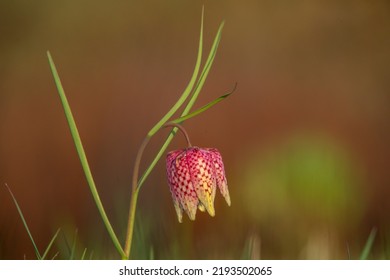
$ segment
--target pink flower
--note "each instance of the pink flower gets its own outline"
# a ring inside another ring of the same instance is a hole
[[[166,163],[168,182],[173,199],[174,205],[178,218],[179,222],[182,222],[182,214],[184,210],[191,220],[195,220],[196,212],[198,208],[202,211],[206,210],[211,216],[215,216],[214,203],[217,186],[229,206],[231,203],[223,164],[221,155],[217,149],[211,148],[205,148],[191,147],[186,149],[173,151],[167,154]]]

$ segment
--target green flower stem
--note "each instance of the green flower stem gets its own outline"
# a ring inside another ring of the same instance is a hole
[[[131,199],[128,218],[127,232],[124,250],[125,256],[122,256],[122,259],[129,259],[130,257],[134,228],[135,220],[136,206],[140,188],[138,185],[138,181],[139,169],[143,153],[145,149],[151,138],[151,136],[147,135],[141,145],[137,153],[135,164],[133,171],[132,186],[132,190]],[[184,127],[179,124],[171,123],[166,123],[161,127],[174,127],[182,132],[186,139],[188,146],[190,147],[192,146],[188,135]]]
[[[75,121],[68,102],[57,71],[54,63],[49,51],[48,50],[47,54],[50,66],[55,82],[65,113],[71,133],[72,137],[74,141],[79,158],[87,180],[89,186],[96,205],[101,216],[104,224],[119,254],[124,258],[125,254],[119,241],[113,229],[107,216],[103,206],[94,181],[80,137]]]
[[[125,245],[124,249],[125,255],[122,259],[129,259],[130,257],[134,227],[136,207],[139,191],[144,182],[168,147],[180,126],[176,125],[172,123],[168,125],[166,123],[187,99],[192,90],[198,75],[202,55],[203,35],[203,9],[202,11],[202,16],[199,46],[197,59],[194,71],[190,81],[180,98],[165,116],[150,130],[142,143],[137,155],[133,172],[132,185],[132,193],[129,210],[128,221]],[[138,181],[139,172],[139,168],[143,152],[152,136],[160,130],[164,125],[169,126],[177,126],[174,127],[152,162],[147,168],[140,179]],[[189,102],[183,111],[181,117],[188,115],[201,90],[209,72],[215,57],[221,37],[224,24],[224,21],[219,28],[211,49],[207,60],[200,76],[195,86],[195,88]],[[203,112],[229,95],[230,94],[224,96],[216,102],[201,109],[201,112]],[[191,145],[187,135],[188,144]],[[193,116],[197,115],[200,112],[196,112]]]
[[[106,228],[117,250],[123,259],[129,259],[130,257],[134,226],[136,208],[139,191],[141,187],[167,148],[179,128],[183,131],[186,136],[189,146],[191,146],[188,136],[179,124],[187,119],[195,116],[206,110],[228,96],[228,94],[210,103],[196,111],[190,114],[189,113],[199,94],[202,88],[210,70],[215,57],[220,40],[224,23],[221,24],[219,28],[208,57],[200,75],[198,78],[202,57],[203,33],[203,22],[204,12],[202,8],[202,15],[198,55],[192,76],[186,88],[178,100],[167,113],[147,134],[138,151],[133,172],[132,185],[132,191],[130,204],[126,237],[124,250],[122,247],[112,227],[104,209],[94,182],[79,134],[69,105],[59,77],[54,63],[49,52],[47,54],[50,66],[65,113],[72,136],[91,192]],[[175,126],[160,149],[156,156],[139,179],[139,171],[142,155],[147,144],[153,135],[157,133],[163,126]],[[189,97],[191,94],[191,97],[180,117],[175,123],[166,123],[173,116]]]
[[[147,145],[151,138],[148,134],[143,141],[137,153],[137,154],[133,171],[132,185],[132,189],[130,205],[128,219],[127,231],[124,250],[125,256],[121,259],[129,259],[130,257],[132,241],[134,228],[136,207],[139,192],[139,188],[137,183],[139,171],[140,164],[142,157],[144,151]]]
[[[167,137],[164,143],[161,147],[157,154],[146,170],[144,172],[140,179],[139,178],[138,185],[141,187],[144,183],[149,175],[168,147],[173,138],[176,134],[178,129],[177,128],[173,128]]]
[[[132,241],[134,229],[135,217],[137,202],[139,192],[139,188],[137,188],[132,190],[130,205],[128,220],[127,232],[124,250],[126,256],[121,259],[126,260],[130,258],[130,254],[132,245]]]
[[[201,24],[200,33],[200,37],[197,58],[192,76],[187,86],[181,96],[178,100],[159,122],[149,131],[146,137],[142,143],[138,151],[133,172],[132,185],[131,201],[130,202],[128,219],[126,236],[123,259],[129,259],[130,257],[132,242],[134,227],[136,207],[139,190],[141,185],[138,181],[139,173],[139,168],[143,152],[147,144],[153,135],[168,121],[183,104],[191,93],[197,79],[201,63],[202,56],[203,40],[203,27],[204,9],[202,8]],[[165,147],[162,151],[160,150],[161,156],[169,144],[169,143],[165,142],[163,147]],[[153,166],[149,166],[150,169],[149,174],[153,168],[155,164]]]

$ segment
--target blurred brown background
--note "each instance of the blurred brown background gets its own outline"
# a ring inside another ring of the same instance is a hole
[[[61,233],[51,255],[60,252],[57,258],[67,258],[77,229],[77,257],[85,247],[92,258],[117,258],[92,199],[77,156],[47,61],[46,50],[50,50],[58,69],[81,135],[93,174],[107,211],[118,234],[123,239],[128,208],[131,176],[135,154],[144,136],[178,98],[191,76],[196,57],[202,4],[205,4],[205,58],[221,20],[227,21],[217,56],[196,108],[230,90],[237,81],[237,91],[224,102],[185,124],[194,145],[218,148],[223,154],[233,206],[228,207],[217,193],[215,219],[199,212],[194,223],[185,218],[183,225],[177,222],[165,176],[164,160],[158,164],[142,189],[139,201],[134,252],[136,258],[234,259],[243,258],[288,259],[339,259],[358,258],[373,227],[379,229],[369,258],[382,259],[390,256],[390,175],[390,94],[390,6],[388,1],[63,1],[0,1],[0,184],[8,183],[16,196],[39,247],[42,252],[57,228],[61,228]],[[0,259],[35,259],[32,246],[8,191],[0,186]],[[164,139],[166,131],[154,138],[143,159],[143,167],[150,160]],[[169,149],[182,148],[185,142],[182,137],[176,137]]]

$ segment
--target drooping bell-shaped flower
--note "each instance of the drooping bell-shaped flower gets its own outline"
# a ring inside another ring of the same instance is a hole
[[[175,209],[178,217],[179,222],[182,222],[182,214],[184,210],[191,220],[195,220],[196,213],[198,208],[202,211],[207,211],[211,216],[215,216],[214,201],[216,192],[216,188],[218,188],[229,206],[231,203],[223,164],[221,155],[217,149],[211,148],[190,147],[186,149],[172,151],[167,155],[166,164],[168,181],[172,195]]]

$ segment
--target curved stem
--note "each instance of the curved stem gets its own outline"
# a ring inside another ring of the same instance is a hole
[[[131,200],[129,210],[127,230],[125,245],[124,250],[125,256],[122,257],[122,259],[129,259],[130,257],[134,229],[136,208],[138,196],[140,188],[138,185],[138,180],[140,165],[143,153],[147,145],[151,138],[148,134],[143,141],[137,153],[137,154],[133,171]],[[182,132],[186,139],[189,148],[192,146],[188,135],[184,127],[179,124],[173,123],[166,123],[161,127],[176,127]]]
[[[125,255],[128,260],[130,257],[131,247],[134,228],[135,217],[136,207],[139,190],[137,181],[139,172],[140,164],[144,150],[148,143],[151,137],[150,136],[146,136],[141,145],[139,149],[137,154],[133,171],[132,184],[132,190],[130,206],[129,210],[127,230],[125,245],[124,249]]]
[[[176,127],[182,132],[186,139],[188,147],[192,147],[192,145],[190,141],[189,137],[184,127],[181,125],[177,123],[174,123],[170,122],[163,125],[164,129],[166,127]]]

